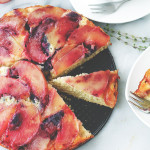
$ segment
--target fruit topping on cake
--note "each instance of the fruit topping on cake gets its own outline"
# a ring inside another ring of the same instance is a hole
[[[12,78],[6,77],[4,77],[0,76],[1,85],[0,88],[0,97],[2,97],[4,95],[10,95],[14,97],[19,100],[20,99],[25,99],[29,97],[30,95],[30,90],[29,86],[28,86],[24,84],[20,81]]]
[[[79,62],[84,58],[87,51],[85,47],[82,45],[80,45],[72,49],[69,49],[70,46],[65,47],[62,49],[61,50],[63,54],[62,55],[61,57],[61,53],[55,55],[52,60],[53,72],[55,75],[59,75],[60,74],[65,70],[66,70],[72,66],[74,64]]]
[[[56,91],[56,90],[49,85],[49,96],[51,100],[47,106],[45,110],[44,114],[42,114],[42,121],[38,132],[31,142],[23,147],[25,149],[39,150],[54,149],[61,150],[66,149],[70,149],[74,146],[76,147],[79,143],[83,143],[84,142],[90,138],[92,138],[92,135],[82,126],[81,122],[77,119],[75,115],[71,110],[64,102],[63,100]]]
[[[47,19],[44,21],[38,26],[33,29],[29,37],[29,39],[26,44],[27,46],[27,52],[30,58],[34,61],[39,63],[43,63],[44,62],[48,59],[49,55],[49,43],[47,43],[47,37],[45,35],[46,29],[47,31],[49,27],[50,29],[53,23],[53,20],[49,19]]]
[[[83,43],[85,44],[85,46],[89,47],[89,46],[93,47],[95,46],[95,50],[96,50],[104,46],[107,46],[109,43],[110,37],[99,27],[86,25],[82,27],[77,28],[79,29],[74,30],[68,39],[67,44],[74,44],[79,45]],[[94,51],[94,48],[92,48],[93,49]]]
[[[40,118],[41,118],[38,110],[32,103],[25,101],[21,101],[17,104],[17,108],[16,112],[13,115],[8,124],[8,126],[2,138],[2,143],[3,143],[14,149],[20,146],[27,144],[36,134],[38,132],[41,120]]]
[[[16,60],[24,59],[28,59],[28,58],[25,53],[25,40],[28,36],[29,34],[25,27],[26,25],[26,19],[18,14],[17,15],[17,10],[13,10],[5,15],[0,19],[0,36],[1,34],[0,43],[0,47],[2,47],[6,49],[5,51],[7,52],[7,58],[8,56],[13,60],[13,64]],[[2,56],[4,55],[4,49],[3,51]],[[12,63],[10,60],[10,64],[7,65],[10,65]],[[5,63],[2,63],[2,65],[5,65]],[[9,61],[7,62],[8,63],[9,63]],[[5,56],[4,58],[6,58]]]
[[[0,28],[0,66],[9,66],[14,63],[14,62],[22,57],[22,49],[16,42],[13,37],[8,34],[9,33],[4,30]]]
[[[59,131],[59,129],[60,131],[62,127],[61,122],[61,120],[64,116],[64,111],[62,110],[60,111],[59,111],[55,114],[47,118],[42,122],[41,126],[42,130],[45,130],[49,135],[51,140],[55,139]]]
[[[7,105],[4,103],[3,104],[1,100],[0,103],[0,109],[1,107],[0,112],[0,137],[3,135],[7,128],[8,124],[10,120],[14,114],[16,110],[16,105],[15,104]]]
[[[37,134],[27,146],[23,147],[23,149],[28,150],[45,150],[49,149],[50,143],[51,141],[49,136],[45,131],[40,129]]]
[[[87,101],[96,103],[102,105],[107,106],[112,108],[115,106],[117,98],[117,86],[118,72],[116,71],[111,71],[108,70],[104,71],[100,71],[88,74],[83,74],[75,76],[76,77],[70,76],[62,77],[55,79],[51,82],[54,86],[61,90],[70,94],[81,99],[87,100]]]
[[[10,68],[10,77],[18,76],[19,78],[20,79],[26,82],[26,83],[30,88],[30,93],[32,93],[35,97],[36,98],[40,101],[42,106],[45,106],[48,102],[48,85],[46,80],[40,69],[37,66],[30,62],[26,61],[20,61],[16,63]]]
[[[80,65],[86,61],[93,57],[101,51],[105,46],[106,48],[109,43],[109,36],[102,31],[99,27],[94,27],[86,25],[84,26],[74,30],[70,35],[64,47],[58,51],[56,53],[52,59],[51,62],[53,69],[50,71],[51,73],[52,78],[54,78],[63,74],[65,74],[73,69],[77,66]]]
[[[47,18],[51,18],[51,19],[56,21],[60,19],[62,15],[66,12],[66,10],[61,8],[50,6],[46,5],[48,6],[38,7],[38,6],[36,7],[26,8],[28,12],[29,10],[29,15],[27,17],[29,26],[32,28],[36,27],[37,26],[44,20]]]
[[[69,106],[63,106],[65,107],[64,110],[64,117],[62,118],[61,127],[61,128],[57,135],[55,145],[55,149],[64,149],[65,147],[69,147],[73,142],[79,133],[79,122],[74,114],[68,107]]]
[[[65,105],[65,103],[59,95],[56,90],[57,89],[55,89],[50,85],[48,86],[49,90],[49,101],[46,107],[45,106],[45,110],[42,116],[42,120],[43,120],[48,117],[55,114],[56,113],[62,110],[62,109]]]
[[[54,49],[58,50],[64,46],[67,40],[70,35],[75,29],[79,27],[79,23],[81,19],[82,19],[80,15],[74,12],[68,12],[60,18],[55,24],[54,28],[50,31],[46,32],[46,35],[50,44],[52,45]]]
[[[70,12],[64,15],[63,17],[63,13],[61,18],[59,15],[59,18],[56,14],[50,15],[50,13],[47,17],[47,15],[43,13],[42,19],[40,20],[41,22],[34,27],[33,29],[33,26],[30,34],[29,39],[26,43],[27,47],[27,50],[26,50],[30,58],[34,61],[39,63],[43,63],[50,57],[55,53],[55,51],[61,48],[65,45],[67,39],[73,30],[77,28],[79,25],[79,20],[81,20],[81,16],[76,13]],[[36,12],[41,10],[39,9],[31,13],[30,16]],[[32,26],[32,24],[29,16],[29,25]],[[44,11],[48,10],[46,9],[46,7]],[[52,9],[54,8],[50,8],[48,9]],[[57,18],[58,20],[55,19]]]

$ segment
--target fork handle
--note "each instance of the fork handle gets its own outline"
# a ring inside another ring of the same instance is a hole
[[[118,4],[120,4],[122,1],[122,4],[128,1],[131,1],[129,0],[122,0],[118,1],[111,1],[97,4],[89,4],[89,6],[96,6],[94,5],[99,6],[105,4],[109,5],[110,4],[115,4],[113,3]]]

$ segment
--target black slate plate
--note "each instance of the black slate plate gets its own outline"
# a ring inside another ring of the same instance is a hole
[[[63,98],[65,102],[69,105],[71,105],[71,108],[74,112],[79,120],[81,120],[84,126],[87,130],[90,130],[93,135],[96,135],[102,128],[106,123],[110,116],[113,110],[107,107],[102,106],[92,103],[82,100],[80,100],[74,97],[64,93],[58,91],[59,93]],[[74,76],[78,74],[85,73],[90,73],[101,70],[107,70],[107,69],[111,70],[115,70],[116,68],[113,58],[109,50],[108,49],[101,52],[95,57],[81,66],[77,68],[68,74],[68,75],[72,75]]]

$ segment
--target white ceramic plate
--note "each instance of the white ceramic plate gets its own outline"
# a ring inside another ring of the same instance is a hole
[[[91,11],[89,7],[88,8],[88,4],[94,3],[98,3],[103,2],[108,0],[74,0],[70,0],[70,1],[75,9],[75,10],[81,14],[82,14],[88,18],[99,22],[108,23],[123,23],[128,22],[139,19],[140,18],[144,16],[149,14],[150,12],[150,0],[130,0],[130,1],[125,3],[114,13],[108,15],[99,13],[91,13]]]
[[[143,78],[147,70],[150,69],[150,47],[148,48],[142,53],[133,66],[129,74],[127,81],[126,87],[125,94],[127,101],[130,100],[132,99],[129,97],[130,93],[128,92],[132,91],[134,92],[138,87],[139,83]],[[146,114],[141,111],[128,102],[128,103],[133,111],[139,119],[149,127],[150,127],[150,115],[148,114]]]

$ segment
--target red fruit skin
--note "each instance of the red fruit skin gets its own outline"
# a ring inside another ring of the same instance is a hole
[[[0,122],[0,138],[6,130],[8,126],[8,124],[9,122],[16,110],[16,106],[17,105],[13,104],[9,106],[4,105],[6,104],[0,104],[0,119],[1,117]]]
[[[28,23],[31,28],[38,26],[40,22],[46,18],[51,18],[52,20],[56,20],[55,21],[60,19],[60,18],[63,14],[64,12],[65,14],[66,10],[61,8],[50,6],[45,6],[47,7],[39,8],[38,8],[29,15],[28,19]]]
[[[12,54],[14,49],[12,41],[12,38],[9,37],[8,33],[0,29],[0,65],[7,65],[7,64],[9,65],[14,62],[13,58],[11,58],[10,54]]]
[[[52,44],[55,49],[59,49],[65,45],[67,39],[73,30],[79,26],[79,20],[76,21],[72,20],[71,19],[69,16],[63,16],[65,17],[61,17],[54,25],[55,21],[54,19],[53,21],[53,17],[48,18],[48,17],[41,20],[42,23],[34,28],[32,30],[29,40],[26,45],[27,45],[27,52],[32,60],[39,63],[43,63],[49,58],[47,57],[51,57],[55,52],[51,52],[49,51],[49,47],[47,48],[45,53],[45,48],[42,47],[42,40],[44,36],[47,38],[47,42],[46,44],[50,45]]]
[[[47,30],[46,35],[48,39],[48,42],[53,45],[53,46],[55,49],[59,49],[63,47],[65,44],[67,40],[70,35],[79,25],[79,20],[81,20],[81,17],[78,14],[74,13],[74,14],[78,15],[76,18],[72,18],[68,15],[71,13],[67,14],[59,19],[56,23],[52,30],[52,31]]]
[[[49,148],[48,145],[49,144],[51,140],[50,140],[49,136],[45,131],[39,130],[38,134],[35,136],[31,142],[31,143],[28,144],[27,147],[28,150],[47,150]]]
[[[58,51],[58,54],[56,54],[52,60],[53,69],[54,69],[55,75],[57,75],[61,73],[75,63],[79,61],[84,58],[86,52],[86,50],[83,45],[80,45],[74,48],[72,50],[68,49],[68,47],[67,48],[63,48],[63,50]],[[60,54],[61,52],[62,51],[63,54],[65,54],[62,56],[62,54]],[[65,51],[63,51],[63,50],[66,50],[66,54]],[[69,52],[67,52],[69,50]],[[70,47],[70,46],[69,46]]]
[[[17,71],[20,78],[26,82],[29,86],[31,90],[30,92],[34,94],[40,101],[43,107],[44,106],[48,103],[48,85],[46,80],[43,74],[39,68],[37,66],[30,62],[26,61],[20,61],[16,63],[15,63],[12,68]]]
[[[61,149],[61,150],[65,148],[66,149],[72,144],[79,132],[79,123],[77,119],[74,114],[66,104],[64,107],[64,117],[62,118],[61,125],[61,129],[58,133],[55,141],[55,149]]]
[[[4,135],[3,136],[2,140],[4,144],[13,149],[17,148],[18,147],[26,144],[30,142],[32,139],[37,133],[38,132],[41,121],[41,117],[38,110],[32,103],[26,101],[22,101],[18,103],[16,112],[14,114],[12,118],[9,122],[7,129]]]
[[[42,115],[42,120],[44,120],[44,119],[49,117],[49,116],[53,115],[62,110],[65,105],[65,103],[61,97],[59,95],[56,90],[57,89],[52,88],[54,87],[49,86],[49,101],[45,108],[45,109]]]
[[[110,75],[109,79],[108,84],[104,93],[104,99],[106,104],[112,108],[114,107],[117,101],[118,89],[117,91],[118,86],[117,85],[117,81],[119,78],[118,74],[110,74]]]
[[[97,49],[101,47],[106,46],[109,42],[110,38],[103,30],[98,27],[95,26],[95,27],[90,26],[86,25],[84,26],[79,28],[73,31],[68,39],[67,43],[70,44],[74,44],[78,45],[84,43],[87,45],[95,45]]]
[[[93,91],[92,95],[96,96],[97,97],[98,97],[103,94],[106,89],[107,86],[109,81],[110,74],[110,70],[106,70],[108,71],[100,71],[99,74],[94,76],[95,82],[97,81],[97,83],[98,81],[101,86],[99,86],[99,88],[97,90]]]
[[[88,74],[87,74],[83,76],[77,76],[73,78],[68,78],[66,81],[69,85],[74,86],[77,88],[76,86],[77,84],[80,88],[80,90],[83,90],[89,93],[94,96],[99,97],[104,93],[108,84],[110,75],[110,70],[105,70],[107,71],[101,71],[95,72]],[[94,85],[96,86],[91,86]],[[100,84],[97,84],[98,83]]]
[[[13,10],[12,14],[8,16],[5,16],[0,19],[0,30],[2,30],[6,35],[7,33],[7,37],[5,40],[3,35],[2,37],[4,40],[6,42],[1,45],[5,47],[6,47],[10,54],[12,54],[16,57],[12,59],[18,60],[23,59],[28,59],[28,58],[25,53],[25,40],[29,35],[25,28],[26,22],[25,17],[24,19],[23,15],[19,15],[17,10]],[[7,42],[9,44],[4,44]],[[4,41],[2,40],[0,40],[0,41]],[[11,49],[10,47],[11,45]]]
[[[13,96],[17,99],[25,99],[29,97],[30,95],[30,88],[26,85],[25,85],[18,80],[12,78],[6,77],[2,77],[1,75],[0,79],[1,83],[0,90],[0,96],[4,95],[2,94],[6,95],[4,94],[8,95],[6,94]]]
[[[46,19],[49,21],[46,21],[37,27],[33,29],[29,38],[29,40],[26,45],[27,45],[27,52],[26,52],[32,60],[39,63],[43,63],[48,59],[49,55],[50,54],[45,54],[42,49],[42,40],[45,34],[46,30],[48,30],[49,27],[50,29],[53,24],[53,21],[51,20]]]

